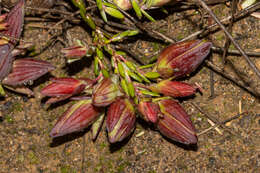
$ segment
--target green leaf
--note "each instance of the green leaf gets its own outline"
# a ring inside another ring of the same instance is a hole
[[[150,16],[145,10],[141,9],[141,11],[146,17],[146,19],[147,17],[150,21],[155,22],[155,18],[154,20],[153,17]]]
[[[145,90],[140,90],[141,93],[145,95],[153,96],[157,97],[161,95],[160,94],[153,92]]]
[[[95,57],[94,60],[94,72],[96,76],[98,76],[100,71],[98,70],[100,70],[99,68],[99,64],[98,60],[99,62],[98,57]]]
[[[116,54],[124,56],[128,55],[124,52],[122,51],[121,51],[116,51]]]
[[[141,66],[139,66],[139,69],[151,68],[152,67],[156,64],[154,62],[153,64],[149,64]]]
[[[124,91],[127,95],[127,96],[131,96],[129,94],[129,92],[126,80],[125,79],[121,79],[121,85]]]
[[[132,0],[132,2],[131,0],[132,6],[135,12],[139,19],[141,19],[142,15],[141,8],[140,9],[138,2],[137,4],[136,0]]]
[[[160,75],[158,72],[147,72],[146,74],[145,72],[145,76],[148,78],[153,79],[155,79],[161,76]]]
[[[98,57],[99,57],[99,59],[103,60],[104,59],[104,55],[102,51],[98,48],[96,48],[96,52]]]
[[[102,70],[101,68],[101,71],[104,77],[109,78],[109,74],[107,70],[103,68]]]
[[[128,36],[134,36],[138,34],[140,32],[137,30],[129,30]]]
[[[3,86],[2,88],[2,84],[0,84],[0,95],[3,96],[5,95],[5,92]]]
[[[125,63],[127,66],[129,68],[134,71],[136,71],[136,67],[135,64],[130,61],[126,61]]]
[[[143,75],[139,72],[136,73],[147,83],[152,83],[148,80],[150,79],[148,79]]]
[[[124,78],[125,78],[125,70],[122,64],[122,62],[119,62],[118,65],[118,70],[120,75]]]
[[[124,19],[124,15],[118,10],[114,8],[110,7],[105,7],[104,9],[106,13],[107,13],[111,16],[119,19]]]
[[[135,95],[135,89],[132,82],[130,82],[132,81],[128,82],[128,88],[130,97],[132,97],[132,99]]]
[[[135,80],[139,82],[142,82],[143,81],[142,78],[137,75],[133,72],[131,71],[127,71],[128,75],[134,79]]]

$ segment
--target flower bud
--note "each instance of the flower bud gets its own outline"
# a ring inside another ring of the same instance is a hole
[[[195,85],[192,85],[187,83],[176,81],[165,80],[150,86],[149,85],[149,89],[155,92],[163,94],[167,96],[178,97],[184,97],[193,95],[199,87]]]
[[[65,57],[70,58],[74,58],[78,59],[84,57],[87,53],[87,48],[82,46],[71,46],[73,47],[64,48],[60,51],[65,54]]]
[[[58,120],[54,127],[51,131],[50,136],[53,137],[63,136],[64,135],[75,132],[80,131],[92,124],[98,117],[100,114],[100,110],[99,110],[91,104],[91,100],[81,100],[75,104],[70,107]]]
[[[164,49],[159,56],[156,68],[158,73],[160,73],[161,77],[165,78],[172,77],[178,78],[189,74],[195,70],[202,62],[207,56],[209,54],[212,43],[210,42],[203,41],[197,40],[193,40],[191,41],[187,41],[175,44],[172,45]]]
[[[197,138],[194,126],[193,126],[192,122],[189,117],[189,116],[181,106],[176,101],[172,100],[161,100],[159,103],[160,109],[163,115],[163,118],[160,118],[158,122],[157,126],[160,132],[167,137],[175,141],[185,144],[196,144],[197,142]]]
[[[11,70],[13,60],[13,56],[11,52],[14,47],[14,46],[18,41],[20,37],[23,28],[24,16],[24,5],[25,1],[24,0],[20,0],[14,8],[9,12],[7,16],[3,16],[2,15],[1,20],[5,20],[5,24],[6,22],[9,27],[7,29],[0,32],[3,35],[10,36],[7,38],[5,37],[1,39],[0,40],[0,80],[3,80],[8,74]],[[12,39],[15,38],[17,39]]]
[[[8,85],[15,86],[28,83],[33,81],[52,70],[53,70],[56,68],[48,62],[45,61],[28,58],[23,58],[25,59],[18,59],[13,62],[12,72],[2,81],[2,83]]]
[[[116,97],[118,96],[120,91],[119,90],[117,85],[109,78],[104,78],[100,83],[96,85],[93,91],[92,99],[95,106],[106,106],[110,104],[115,101]]]
[[[90,79],[86,79],[82,80],[71,78],[53,78],[51,79],[52,83],[48,85],[41,90],[41,94],[45,96],[54,97],[47,101],[48,104],[57,102],[58,101],[64,100],[74,95],[80,94],[88,85],[92,85],[93,81]]]
[[[119,142],[121,141],[131,134],[132,130],[133,132],[136,119],[134,107],[130,101],[131,100],[125,99],[119,99],[110,105],[107,115],[106,123],[108,134],[109,142],[112,143]]]
[[[138,105],[138,109],[142,116],[145,121],[149,122],[156,123],[158,119],[158,115],[160,112],[158,104],[152,102],[146,101],[140,101]]]

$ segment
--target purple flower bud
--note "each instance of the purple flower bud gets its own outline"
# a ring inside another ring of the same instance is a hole
[[[106,106],[110,104],[115,101],[120,92],[117,85],[109,78],[104,78],[100,83],[96,85],[93,91],[92,100],[93,98],[93,104],[96,106]]]
[[[58,120],[54,127],[51,131],[50,135],[53,137],[63,136],[64,135],[75,132],[80,131],[92,124],[98,117],[100,114],[100,110],[92,105],[90,100],[83,100],[79,101],[70,107]]]
[[[187,83],[175,81],[165,80],[158,83],[159,84],[154,84],[148,87],[154,92],[155,92],[163,94],[167,96],[178,97],[184,97],[189,96],[195,94],[196,90],[199,89],[201,89],[196,85],[192,85]]]
[[[191,41],[187,41],[171,45],[163,50],[160,55],[157,62],[157,66],[156,68],[158,73],[164,78],[173,77],[177,78],[182,77],[189,74],[195,70],[202,62],[207,56],[209,54],[212,43],[210,42],[203,41],[197,40],[193,40]]]
[[[141,101],[138,105],[138,109],[145,121],[146,120],[148,122],[157,123],[158,119],[158,115],[160,112],[158,104],[156,103],[151,102],[147,101]]]
[[[107,115],[106,123],[108,134],[109,142],[112,143],[119,142],[121,141],[131,134],[132,130],[133,132],[136,119],[134,107],[130,101],[131,100],[125,99],[118,99],[110,105]]]
[[[28,82],[35,80],[50,71],[55,69],[55,67],[48,62],[45,61],[28,58],[23,58],[25,59],[19,59],[15,60],[13,64],[12,71],[2,82],[4,84],[14,86],[18,85],[25,84]]]
[[[177,102],[173,100],[161,100],[159,103],[160,109],[163,115],[163,118],[160,118],[158,122],[157,126],[160,132],[167,137],[175,141],[186,144],[196,144],[197,142],[197,138],[194,126],[193,126],[192,122],[189,117],[189,116],[178,102]]]

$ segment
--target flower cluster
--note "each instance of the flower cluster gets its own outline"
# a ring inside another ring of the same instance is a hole
[[[180,43],[174,44],[164,49],[159,56],[158,60],[154,67],[153,71],[145,73],[141,68],[125,59],[123,55],[113,54],[113,61],[114,73],[110,74],[99,72],[96,79],[56,78],[41,91],[42,95],[51,97],[47,103],[51,103],[69,98],[77,100],[58,120],[51,132],[51,137],[56,137],[82,130],[92,124],[93,139],[95,139],[105,120],[108,137],[110,143],[120,142],[131,134],[135,128],[136,116],[140,114],[143,119],[152,124],[165,136],[175,141],[185,144],[197,144],[196,132],[189,116],[178,102],[172,98],[185,97],[194,95],[196,91],[201,89],[197,84],[190,84],[178,81],[173,81],[173,79],[185,77],[193,72],[199,66],[209,53],[211,46],[210,42],[198,40],[193,40]],[[74,51],[77,58],[78,52],[67,48],[65,50]],[[99,64],[103,71],[105,65]],[[71,57],[71,53],[66,52]]]

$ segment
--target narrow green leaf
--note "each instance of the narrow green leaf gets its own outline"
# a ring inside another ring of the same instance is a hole
[[[121,79],[121,85],[124,91],[127,95],[127,96],[131,96],[129,94],[129,92],[126,80],[125,79]]]
[[[100,71],[99,66],[98,60],[99,62],[98,57],[95,57],[94,60],[94,72],[96,76],[98,76]]]
[[[140,32],[137,30],[130,30],[128,34],[128,36],[134,36],[138,34]]]
[[[122,51],[121,51],[116,51],[116,54],[124,56],[128,55],[124,52]]]
[[[148,79],[143,75],[139,72],[136,73],[147,83],[152,83],[148,80],[150,79]]]
[[[114,8],[110,7],[105,7],[104,9],[106,13],[113,17],[120,19],[124,19],[124,15],[118,10]]]
[[[98,57],[99,57],[99,59],[103,60],[104,59],[104,55],[102,51],[98,48],[96,48],[96,52]]]
[[[149,64],[141,66],[138,68],[141,69],[150,68],[154,66],[155,64],[154,62],[153,64]]]
[[[132,82],[130,82],[132,81],[128,82],[128,88],[130,97],[132,97],[132,99],[135,95],[135,89]]]
[[[142,82],[143,81],[142,78],[137,75],[133,72],[131,71],[127,71],[128,75],[135,80],[139,82]]]
[[[141,11],[146,17],[146,19],[147,17],[150,21],[155,22],[155,18],[154,20],[145,10],[141,9]]]
[[[138,2],[137,4],[136,0],[132,0],[132,2],[131,0],[132,6],[138,18],[141,19],[142,15],[141,8],[140,9]]]
[[[118,65],[118,70],[120,75],[124,78],[125,78],[125,70],[121,62],[119,62]]]
[[[135,64],[130,61],[126,61],[125,63],[127,66],[129,68],[134,71],[136,71],[136,67]]]
[[[4,87],[3,89],[2,84],[0,84],[0,96],[4,96],[5,94]]]
[[[103,68],[102,70],[101,68],[101,71],[104,77],[108,78],[109,76],[109,74],[107,70]]]
[[[153,96],[157,97],[161,95],[160,94],[153,92],[145,90],[140,90],[141,93],[145,95]]]
[[[158,72],[147,72],[146,74],[145,72],[145,76],[148,78],[153,79],[155,79],[161,76],[160,75]]]

